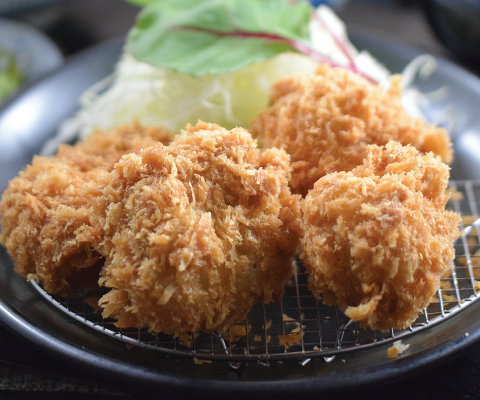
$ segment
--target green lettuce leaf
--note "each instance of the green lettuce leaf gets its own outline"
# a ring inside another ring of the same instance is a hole
[[[132,0],[138,3],[148,3],[139,16],[136,24],[129,34],[126,50],[139,61],[159,67],[169,68],[196,76],[208,73],[218,74],[239,69],[254,62],[262,61],[284,52],[301,46],[308,47],[309,33],[308,26],[312,9],[307,1],[292,4],[285,0]]]

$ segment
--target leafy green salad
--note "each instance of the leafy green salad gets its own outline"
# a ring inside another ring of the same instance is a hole
[[[59,143],[86,136],[95,129],[107,129],[135,121],[148,125],[160,125],[177,134],[188,123],[195,123],[198,119],[219,124],[229,129],[235,126],[248,127],[259,111],[268,106],[272,86],[278,80],[293,74],[312,75],[320,63],[346,68],[380,85],[389,85],[391,73],[366,51],[356,49],[348,38],[345,25],[329,7],[323,5],[315,8],[307,1],[277,0],[127,0],[141,7],[138,18],[128,35],[123,52],[112,75],[90,88],[82,97],[80,111],[62,126],[57,136],[44,147],[43,154],[54,153]]]

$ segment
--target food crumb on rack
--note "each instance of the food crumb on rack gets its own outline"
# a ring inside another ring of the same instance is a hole
[[[194,333],[193,335],[188,333],[182,333],[178,335],[178,339],[181,345],[187,347],[187,348],[191,348],[193,343],[192,342],[198,337],[198,333]]]
[[[263,341],[263,336],[261,335],[255,335],[254,338],[254,342],[259,343]],[[270,343],[271,339],[271,335],[267,335],[266,338],[266,343]]]
[[[230,328],[230,334],[232,337],[237,336],[245,336],[247,332],[247,330],[245,326],[243,325],[235,325]]]
[[[441,294],[442,296],[442,300],[445,302],[457,302],[457,297],[453,295],[449,294],[448,294],[444,291],[452,291],[454,290],[452,286],[450,281],[444,281],[444,280],[440,282],[440,287],[442,290]]]
[[[388,348],[387,353],[388,357],[392,359],[396,358],[410,347],[410,344],[403,344],[401,340],[399,340],[394,342],[392,346]]]
[[[447,190],[449,191],[451,196],[450,197],[451,201],[460,201],[464,199],[463,193],[454,188]]]
[[[464,226],[469,226],[473,224],[477,218],[476,218],[472,215],[462,215],[461,218],[462,222]]]
[[[212,364],[212,362],[211,360],[199,359],[195,357],[193,358],[193,362],[197,365]]]
[[[298,333],[300,332],[302,327],[299,325],[297,327],[293,329],[290,333]]]
[[[283,335],[278,335],[278,340],[280,345],[287,349],[292,346],[300,344],[304,335],[304,332],[300,331],[301,332],[296,332]]]
[[[442,292],[442,298],[444,302],[457,302],[457,298],[455,296],[446,294]]]
[[[284,322],[295,322],[297,321],[293,318],[284,313],[283,312],[282,317]]]
[[[246,337],[251,330],[251,326],[250,324],[246,325],[242,324],[243,325],[235,325],[229,328],[228,335],[231,342],[237,342],[241,340],[242,338]]]

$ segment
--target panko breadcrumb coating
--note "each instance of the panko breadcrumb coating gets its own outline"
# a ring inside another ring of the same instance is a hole
[[[361,164],[366,154],[366,146],[370,144],[384,145],[391,140],[413,145],[422,152],[433,152],[441,157],[444,162],[452,161],[451,143],[444,129],[429,125],[421,120],[408,116],[402,108],[401,99],[400,77],[396,76],[392,80],[390,89],[386,90],[369,82],[359,75],[344,69],[322,66],[314,76],[296,76],[283,79],[277,82],[273,89],[270,108],[260,113],[251,128],[252,135],[260,138],[263,148],[275,147],[286,150],[291,156],[293,171],[291,179],[292,191],[305,195],[319,178],[330,172],[348,171]]]
[[[102,222],[105,236],[99,250],[106,258],[100,282],[111,290],[100,299],[104,318],[115,318],[119,327],[146,327],[151,331],[177,335],[197,331],[222,331],[244,318],[255,302],[269,302],[281,297],[286,282],[292,275],[292,261],[299,244],[300,215],[299,196],[292,195],[288,186],[289,158],[284,151],[272,149],[261,152],[247,131],[238,128],[228,131],[216,125],[199,122],[195,127],[189,127],[168,146],[158,144],[144,149],[137,155],[131,154],[124,156],[96,194],[98,214],[106,212]]]
[[[362,326],[374,329],[406,328],[416,319],[419,312],[428,305],[439,285],[441,277],[448,271],[455,254],[453,242],[458,236],[459,215],[444,209],[448,198],[446,190],[450,169],[431,153],[422,156],[413,146],[404,146],[392,141],[385,146],[367,145],[364,163],[349,172],[332,173],[318,180],[303,202],[304,227],[305,235],[302,240],[303,250],[301,256],[309,276],[309,289],[327,304],[336,305],[355,321],[361,321]]]
[[[48,292],[63,293],[82,285],[87,281],[95,283],[98,278],[98,271],[101,261],[101,256],[94,248],[93,243],[100,241],[99,230],[96,226],[96,218],[93,214],[89,197],[85,195],[86,188],[94,184],[99,177],[107,173],[123,154],[130,152],[138,152],[141,148],[160,141],[169,142],[170,134],[161,128],[144,128],[136,123],[106,132],[95,132],[84,141],[74,146],[63,145],[55,157],[35,157],[32,164],[11,181],[3,195],[0,203],[1,229],[0,242],[4,244],[14,261],[16,272],[25,277],[31,275],[41,282]]]

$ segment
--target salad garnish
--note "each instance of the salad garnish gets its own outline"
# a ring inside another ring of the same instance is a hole
[[[13,55],[6,51],[0,48],[0,103],[2,103],[5,99],[16,91],[21,84],[23,82],[24,78]]]
[[[145,6],[129,35],[127,49],[138,61],[147,63],[155,67],[168,68],[195,76],[200,76],[207,73],[218,74],[236,70],[256,62],[264,61],[284,52],[295,51],[305,54],[316,61],[337,67],[343,67],[362,75],[371,81],[376,81],[359,71],[346,45],[328,26],[322,18],[307,1],[293,2],[273,0],[204,0],[200,2],[196,0],[180,0],[175,2],[160,0],[141,1],[129,0],[133,3]],[[317,19],[325,30],[331,34],[332,38],[349,63],[341,64],[318,51],[313,45],[310,36],[309,23],[312,18]]]

